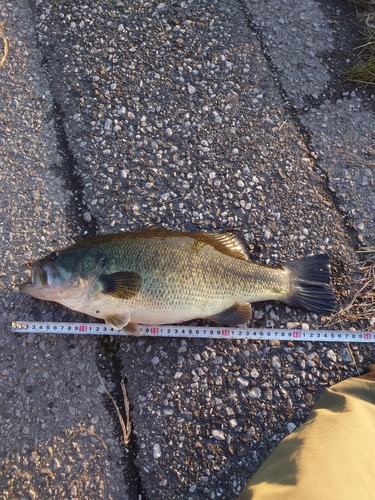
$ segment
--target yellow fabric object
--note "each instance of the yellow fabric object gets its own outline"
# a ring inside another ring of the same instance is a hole
[[[275,450],[265,461],[239,495],[238,500],[375,500],[375,381],[364,378],[347,379],[326,390],[312,410],[305,424],[282,440]]]

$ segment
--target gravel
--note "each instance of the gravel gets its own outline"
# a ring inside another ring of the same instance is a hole
[[[258,467],[282,438],[291,432],[303,422],[313,404],[326,387],[355,373],[352,358],[344,360],[340,353],[346,354],[340,345],[309,344],[275,343],[271,346],[266,342],[190,340],[184,353],[180,355],[181,340],[147,339],[129,339],[118,354],[128,381],[129,396],[134,405],[132,416],[135,425],[139,450],[136,461],[149,495],[158,498],[209,498],[211,494],[224,498],[234,498],[244,483]],[[362,354],[367,351],[366,346],[352,346],[352,354],[356,362],[363,362]],[[247,385],[239,386],[244,369],[250,374],[255,368],[259,371],[258,378],[248,378]],[[144,362],[146,350],[149,356],[158,356],[161,362],[156,366]],[[218,356],[224,360],[221,364],[212,363]],[[282,368],[274,366],[274,359],[279,359]],[[216,381],[219,375],[222,383],[218,385]],[[159,356],[160,351],[166,352],[166,356]],[[337,359],[331,360],[333,352]],[[155,458],[155,450],[160,451]]]

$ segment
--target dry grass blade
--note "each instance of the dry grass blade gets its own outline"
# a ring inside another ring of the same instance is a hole
[[[362,277],[358,284],[358,288],[349,304],[330,317],[327,324],[337,324],[346,321],[353,322],[361,320],[364,321],[368,321],[368,329],[372,328],[375,323],[375,257],[373,257],[364,262],[361,268],[362,272]]]
[[[347,343],[346,346],[351,357],[352,361],[353,364],[356,370],[358,376],[360,375],[360,371],[359,371],[357,363],[352,351],[351,347],[349,343]]]
[[[2,69],[4,67],[6,58],[7,58],[9,50],[9,44],[7,38],[4,36],[3,31],[3,27],[6,21],[2,21],[1,23],[0,21],[0,36],[3,40],[3,55],[0,60],[0,69]]]
[[[131,432],[130,413],[130,409],[129,402],[125,385],[124,380],[121,380],[121,386],[123,395],[124,405],[126,417],[126,423],[125,425],[126,429],[127,441],[124,443],[128,444]]]
[[[123,394],[125,411],[126,415],[126,423],[124,420],[117,404],[114,399],[105,386],[104,381],[99,372],[97,374],[101,384],[105,392],[111,400],[114,406],[122,429],[123,435],[123,440],[126,445],[129,444],[131,432],[130,413],[129,407],[129,403],[126,390],[125,385],[123,380],[121,380],[121,386]]]
[[[367,167],[375,167],[375,148],[370,148],[365,152],[361,155],[340,149],[336,148],[335,149],[340,155],[344,161],[351,164],[351,165]]]
[[[108,448],[104,440],[98,435],[94,432],[91,431],[83,426],[82,426],[75,432],[72,435],[67,442],[67,444],[68,444],[80,434],[87,434],[99,440],[102,444],[105,450],[109,449]]]
[[[368,86],[369,85],[375,85],[375,58],[371,58],[366,61],[355,66],[349,70],[345,74],[346,78],[350,81]]]
[[[355,49],[360,50],[358,56],[360,59],[359,63],[349,69],[345,72],[345,76],[348,80],[366,85],[375,85],[375,2],[372,0],[350,0],[355,4],[361,5],[365,10],[357,16],[363,27],[363,43]]]
[[[375,12],[370,12],[372,13],[367,14],[365,18],[365,23],[366,27],[372,30],[375,30]]]

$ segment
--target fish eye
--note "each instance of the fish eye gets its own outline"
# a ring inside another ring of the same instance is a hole
[[[51,252],[49,256],[49,259],[53,261],[54,260],[57,258],[58,254],[57,252]]]

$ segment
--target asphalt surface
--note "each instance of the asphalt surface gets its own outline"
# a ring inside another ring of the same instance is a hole
[[[315,253],[328,252],[332,261],[333,281],[339,305],[345,304],[354,293],[359,275],[357,249],[375,244],[373,159],[373,125],[375,97],[370,89],[360,89],[342,79],[342,72],[354,59],[353,49],[358,43],[353,7],[342,2],[245,1],[190,2],[92,1],[16,0],[0,5],[0,16],[10,51],[0,75],[1,304],[0,380],[0,500],[66,498],[97,499],[232,499],[284,436],[303,422],[324,388],[361,370],[372,359],[372,346],[335,344],[127,338],[102,338],[12,334],[11,320],[78,321],[89,320],[58,305],[21,296],[16,288],[29,272],[24,263],[89,235],[133,229],[152,224],[174,229],[236,231],[245,242],[254,261],[273,265]],[[255,305],[252,326],[300,326],[320,329],[326,318],[270,303]],[[124,378],[129,398],[132,433],[129,445],[122,442],[119,419],[97,376],[98,370],[123,412],[120,379]],[[342,323],[342,327],[368,328],[371,318],[359,324]]]

